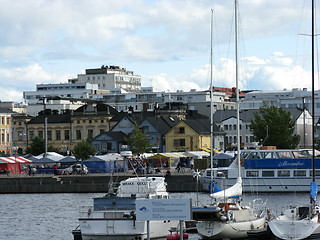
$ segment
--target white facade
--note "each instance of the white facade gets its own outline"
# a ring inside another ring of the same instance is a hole
[[[86,74],[78,74],[78,78],[70,81],[75,81],[81,83],[92,83],[98,85],[99,89],[108,90],[116,88],[120,88],[125,90],[128,92],[139,92],[141,88],[141,76],[133,74],[133,71],[129,71],[124,68],[121,68],[117,66],[102,66],[101,68],[95,69],[86,69]]]
[[[102,97],[102,93],[106,93],[106,91],[99,90],[98,85],[89,83],[62,83],[58,84],[42,84],[36,85],[36,91],[25,91],[23,94],[25,101],[28,103],[27,108],[27,113],[32,116],[36,116],[40,111],[44,109],[43,102],[44,97],[47,99],[46,106],[47,109],[56,110],[61,113],[64,110],[71,110],[76,109],[84,104],[80,99],[98,99]],[[62,99],[50,100],[50,98],[58,97]],[[68,100],[69,97],[72,100]]]

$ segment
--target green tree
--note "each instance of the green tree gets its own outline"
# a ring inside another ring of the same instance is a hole
[[[37,136],[33,138],[30,144],[26,149],[26,152],[27,154],[38,155],[45,153],[45,140],[42,138],[38,136]],[[56,152],[60,153],[60,148],[56,148],[51,145],[48,145],[47,150],[49,152]]]
[[[279,149],[291,149],[296,148],[300,140],[300,136],[293,133],[294,131],[295,123],[291,116],[290,112],[288,112],[280,108],[273,106],[268,107],[261,107],[258,112],[254,112],[254,117],[251,121],[250,129],[256,141],[265,146],[275,146]]]
[[[44,139],[38,136],[34,137],[29,145],[26,149],[26,153],[29,154],[35,155],[39,155],[45,152],[45,143]]]
[[[147,152],[148,152],[151,150],[151,146],[149,145],[147,135],[141,130],[137,124],[135,124],[135,127],[128,138],[126,138],[127,143],[130,145],[132,153],[135,154],[141,154]]]
[[[73,154],[77,160],[81,160],[83,161],[89,159],[90,157],[91,156],[95,154],[95,151],[91,144],[89,140],[82,140],[82,141],[76,144],[73,149]]]

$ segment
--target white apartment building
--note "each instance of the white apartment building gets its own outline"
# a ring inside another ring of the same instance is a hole
[[[23,97],[27,104],[27,113],[32,116],[36,116],[40,111],[44,109],[44,104],[43,99],[46,99],[46,108],[56,111],[60,113],[65,110],[72,110],[76,109],[85,103],[81,100],[94,99],[98,99],[102,97],[102,94],[108,92],[99,89],[97,84],[85,83],[62,83],[58,84],[40,84],[36,85],[36,91],[27,91],[23,92]]]
[[[304,108],[308,109],[311,114],[312,108],[311,91],[309,91],[305,88],[301,89],[295,88],[291,90],[286,89],[277,91],[254,91],[247,93],[241,101],[240,106],[241,109],[257,109],[264,106],[275,106],[280,107],[285,109],[288,108],[292,108],[297,107],[302,109]],[[319,118],[320,116],[320,90],[315,91],[315,116]]]
[[[68,83],[76,83],[74,82],[83,83],[88,83],[97,84],[99,89],[106,90],[117,88],[123,89],[127,92],[139,92],[141,88],[141,76],[135,75],[133,71],[129,71],[124,68],[120,68],[119,66],[106,66],[102,65],[101,68],[91,69],[86,69],[84,74],[78,74],[78,77],[75,79],[70,79]]]

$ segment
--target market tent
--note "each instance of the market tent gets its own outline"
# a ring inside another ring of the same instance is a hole
[[[0,170],[3,170],[8,171],[12,174],[18,174],[22,173],[22,164],[31,162],[31,161],[25,158],[21,157],[0,157]]]
[[[32,163],[37,163],[35,164],[44,163],[52,163],[56,162],[52,159],[47,157],[43,157],[41,158],[32,160]]]
[[[234,159],[235,157],[229,154],[223,153],[219,153],[221,154],[218,154],[212,157],[212,158],[215,162],[216,166],[221,167],[226,167],[230,165]]]
[[[199,149],[203,151],[204,151],[208,153],[211,153],[211,148],[209,147],[203,147]],[[222,152],[217,149],[213,149],[213,152],[215,153],[219,153]]]
[[[191,157],[195,159],[201,159],[205,157],[209,157],[211,155],[208,152],[204,151],[189,151],[187,152],[183,152],[183,156],[184,155],[188,157]]]
[[[108,154],[104,155],[100,155],[94,156],[87,160],[83,161],[83,164],[87,167],[89,172],[94,173],[103,173],[120,172],[127,171],[128,167],[126,161],[120,156],[111,154]]]
[[[46,156],[45,157],[46,158],[50,159],[54,161],[58,161],[64,158],[65,156],[62,155],[55,152],[47,152]],[[38,159],[44,158],[44,153],[42,154],[41,154],[37,156],[34,157]]]
[[[77,162],[77,159],[73,156],[67,156],[63,158],[58,161],[58,162],[63,163],[73,163]]]
[[[169,153],[161,153],[155,154],[155,155],[148,158],[149,160],[150,165],[153,167],[175,167],[180,160],[182,159],[186,159],[187,157],[187,156],[181,153],[177,152],[173,152]]]

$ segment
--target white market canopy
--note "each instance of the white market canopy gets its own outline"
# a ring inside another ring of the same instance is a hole
[[[153,159],[169,158],[186,158],[187,156],[181,153],[177,152],[173,152],[169,153],[169,152],[167,153],[159,153],[154,155],[148,158]]]
[[[183,156],[184,155],[188,157],[192,157],[198,159],[202,159],[204,157],[209,157],[210,155],[211,154],[205,151],[189,151],[187,152],[183,152]]]

